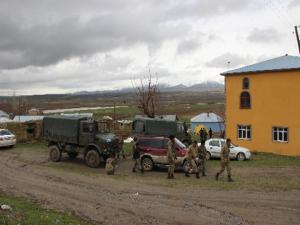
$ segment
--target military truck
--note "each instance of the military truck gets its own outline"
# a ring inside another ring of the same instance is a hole
[[[182,142],[186,145],[188,145],[192,142],[191,140],[191,136],[187,133],[187,129],[184,123],[176,120],[170,120],[158,117],[154,118],[145,117],[141,116],[136,116],[133,121],[133,122],[132,128],[134,135],[155,136],[167,136],[173,135]]]
[[[119,153],[119,139],[113,134],[106,129],[105,125],[100,122],[95,122],[92,118],[71,116],[48,116],[43,118],[43,137],[48,143],[50,160],[56,162],[61,161],[62,153],[65,152],[73,159],[77,157],[79,153],[83,153],[84,158],[87,165],[94,168],[99,166],[101,159],[106,160],[111,153]]]

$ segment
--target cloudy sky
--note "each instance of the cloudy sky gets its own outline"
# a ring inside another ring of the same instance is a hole
[[[133,80],[146,75],[149,68],[157,76],[160,83],[174,85],[182,83],[188,85],[205,81],[224,81],[219,74],[225,70],[286,54],[298,55],[296,39],[293,33],[295,25],[300,25],[300,0],[154,0],[31,0],[0,0],[0,95],[12,95],[14,90],[19,94],[63,93],[85,90],[104,90],[130,87]]]

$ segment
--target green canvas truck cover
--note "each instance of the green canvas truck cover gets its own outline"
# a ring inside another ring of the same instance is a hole
[[[177,122],[175,121],[170,121],[162,119],[151,118],[143,117],[145,118],[136,117],[134,121],[134,132],[146,135],[161,135],[163,136],[176,135],[177,131]]]
[[[78,117],[56,116],[50,116],[48,117],[44,117],[43,122],[43,136],[46,141],[51,141],[67,143],[74,144],[78,144],[78,139],[80,128],[80,121],[88,119],[84,117]]]

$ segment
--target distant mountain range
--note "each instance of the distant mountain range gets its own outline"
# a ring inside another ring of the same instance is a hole
[[[182,92],[186,91],[193,92],[197,92],[216,91],[223,91],[224,89],[224,84],[218,82],[208,81],[209,82],[205,82],[192,85],[193,86],[188,86],[181,84],[175,86],[161,85],[159,87],[160,92]],[[110,90],[104,91],[82,91],[73,93],[73,95],[79,95],[77,96],[87,95],[91,95],[109,93],[126,93],[133,92],[136,90],[133,88],[122,88],[124,89],[109,91]]]

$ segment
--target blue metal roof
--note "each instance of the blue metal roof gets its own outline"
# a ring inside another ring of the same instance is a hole
[[[300,70],[300,57],[296,56],[293,56],[286,55],[279,57],[261,62],[247,66],[232,70],[231,70],[221,73],[221,75],[230,75],[248,73],[254,73],[263,72],[274,71],[295,70]]]
[[[224,122],[224,119],[218,115],[214,113],[210,112],[206,112],[208,113],[202,113],[192,118],[191,121],[193,123],[199,123],[203,122],[207,123]]]

